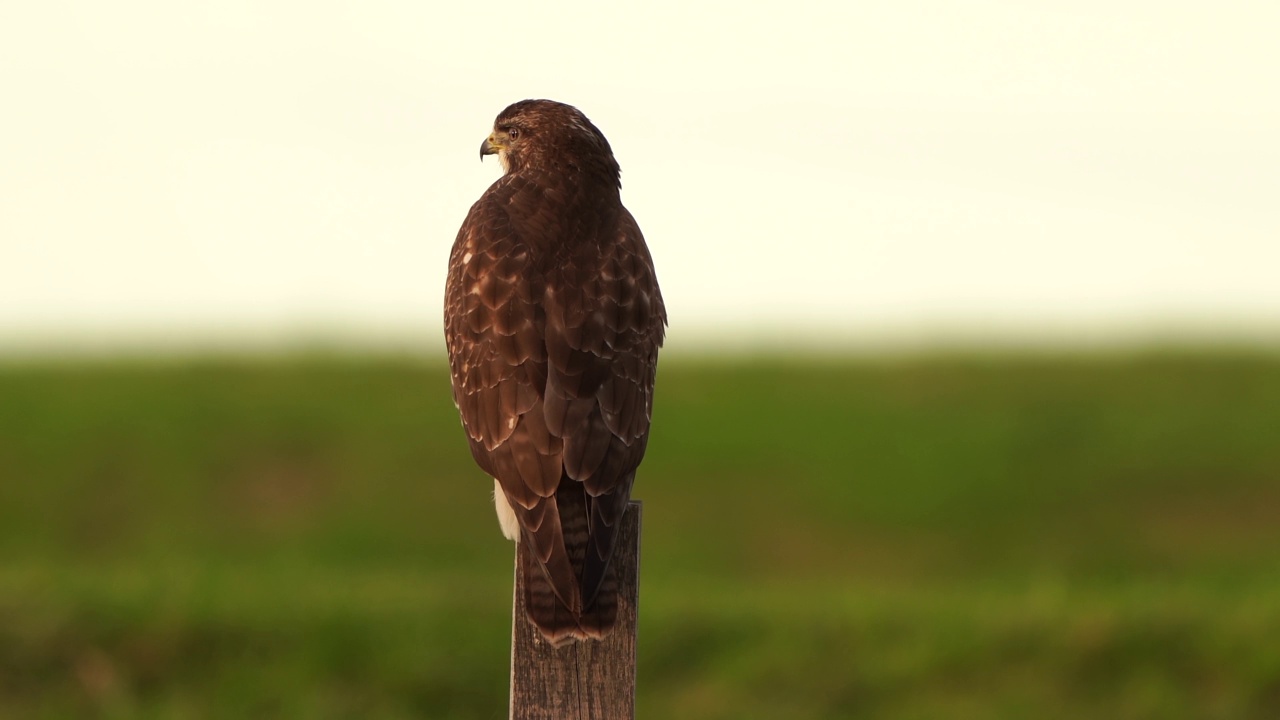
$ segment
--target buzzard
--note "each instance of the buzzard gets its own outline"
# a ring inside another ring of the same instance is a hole
[[[650,255],[636,221],[620,201],[620,168],[604,135],[575,107],[548,100],[524,100],[502,110],[479,155],[497,154],[505,173],[472,205],[451,250],[445,297],[445,328],[454,396],[475,462],[496,481],[494,496],[499,523],[506,538],[529,545],[523,572],[529,619],[554,646],[578,639],[605,637],[616,619],[616,586],[610,566],[617,524],[627,505],[635,474],[647,446],[658,351],[664,339],[666,313]]]

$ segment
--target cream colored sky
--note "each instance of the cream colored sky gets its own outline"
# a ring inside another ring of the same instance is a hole
[[[0,18],[0,346],[268,341],[324,336],[438,344],[445,256],[468,206],[501,171],[475,153],[497,112],[514,99],[546,96],[579,105],[608,135],[623,168],[624,198],[649,238],[672,317],[672,345],[737,335],[851,343],[907,338],[1093,339],[1149,335],[1173,328],[1280,334],[1280,4],[1141,2],[650,3],[629,9],[601,3],[173,3],[4,3]]]

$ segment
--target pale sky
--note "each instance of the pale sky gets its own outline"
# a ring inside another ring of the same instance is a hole
[[[669,3],[478,3],[120,2],[3,3],[0,17],[0,347],[265,342],[325,337],[437,346],[448,249],[469,206],[502,171],[476,154],[497,113],[515,99],[547,97],[577,105],[605,132],[623,169],[623,198],[648,236],[672,320],[671,344],[693,346],[724,337],[785,338],[818,346],[898,337],[1055,338],[1073,341],[1163,333],[1169,329],[1280,334],[1280,3],[1075,2]]]

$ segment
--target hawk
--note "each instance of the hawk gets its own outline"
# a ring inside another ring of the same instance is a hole
[[[606,636],[617,618],[616,584],[611,569],[616,527],[628,503],[636,471],[644,455],[649,433],[658,351],[665,335],[666,313],[650,255],[638,225],[620,200],[620,168],[604,135],[575,107],[548,100],[523,100],[501,111],[479,155],[497,154],[505,173],[471,207],[451,250],[445,297],[445,329],[454,398],[476,463],[495,480],[494,499],[500,526],[506,538],[528,544],[523,573],[529,619],[553,645]]]

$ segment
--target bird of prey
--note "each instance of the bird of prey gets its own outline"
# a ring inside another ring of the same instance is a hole
[[[649,433],[658,351],[665,335],[666,313],[650,255],[638,225],[620,200],[620,168],[604,135],[575,107],[548,100],[523,100],[501,111],[479,155],[497,155],[505,172],[470,209],[451,250],[445,297],[445,328],[454,396],[475,462],[495,480],[494,498],[500,526],[506,538],[528,544],[523,572],[529,620],[552,645],[606,636],[617,618],[616,584],[610,565],[618,523],[628,503],[636,470],[644,455]]]

